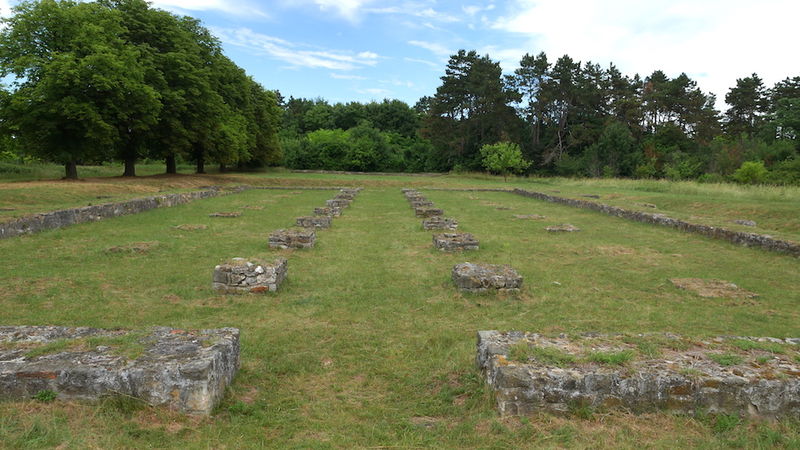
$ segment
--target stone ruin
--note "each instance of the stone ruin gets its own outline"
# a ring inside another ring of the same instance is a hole
[[[472,250],[479,250],[479,242],[471,233],[440,233],[433,235],[433,243],[434,247],[442,251],[453,252],[451,251]]]
[[[458,289],[462,291],[471,292],[483,292],[491,290],[510,292],[518,292],[522,286],[523,278],[514,269],[507,265],[499,265],[465,262],[454,266],[452,272],[452,279]]]
[[[240,217],[242,213],[238,212],[217,212],[209,214],[209,217],[216,218],[233,218]]]
[[[338,207],[318,207],[314,209],[314,215],[337,217],[341,216],[342,209]]]
[[[342,200],[346,200],[350,201],[354,200],[357,194],[356,192],[339,192],[335,197],[334,195],[334,199]]]
[[[288,261],[284,258],[277,258],[272,264],[261,261],[250,262],[244,258],[234,258],[223,264],[215,266],[212,279],[212,286],[217,292],[225,294],[276,292],[288,274]]]
[[[278,258],[272,264],[260,261],[251,262],[243,258],[233,258],[228,262],[214,267],[212,287],[218,292],[227,294],[244,293],[260,293],[277,290],[285,278],[288,271],[286,258]]]
[[[727,337],[699,340],[668,334],[636,335],[607,335],[589,334],[572,337],[564,335],[549,337],[534,333],[516,332],[479,331],[476,362],[494,393],[500,415],[524,415],[543,411],[563,413],[577,407],[623,408],[637,413],[663,410],[683,414],[693,414],[700,411],[768,418],[797,417],[800,413],[800,339]]]
[[[234,328],[199,330],[187,330],[158,327],[148,331],[108,330],[82,327],[74,328],[51,326],[0,326],[0,398],[12,400],[26,400],[42,392],[54,392],[60,400],[96,401],[104,397],[119,395],[137,398],[152,406],[162,406],[188,414],[208,415],[221,400],[225,389],[232,381],[239,367],[239,330]]]
[[[310,248],[314,246],[316,238],[316,231],[312,228],[290,228],[288,229],[280,229],[273,232],[269,236],[268,244],[270,248],[288,249],[289,248]]]
[[[326,205],[329,207],[333,207],[342,209],[348,207],[350,204],[350,200],[342,199],[338,199],[334,198],[326,201]]]
[[[743,219],[738,219],[733,221],[733,223],[744,226],[751,227],[755,227],[758,225],[755,221]]]
[[[425,200],[415,199],[410,201],[411,207],[415,209],[417,208],[426,207],[433,207],[434,205],[433,201]]]
[[[525,215],[515,215],[513,216],[517,219],[524,220],[541,220],[546,218],[546,216],[537,214],[529,214]]]
[[[311,228],[330,228],[332,223],[332,217],[329,215],[317,215],[315,216],[308,216],[298,217],[296,220],[296,224],[298,227]]]
[[[444,212],[442,209],[429,207],[417,207],[419,208],[414,208],[416,217],[428,218],[436,216],[443,216]]]
[[[575,232],[582,231],[578,228],[571,224],[565,223],[566,224],[561,224],[545,227],[546,231],[551,232]]]
[[[423,229],[428,230],[443,230],[454,231],[458,228],[458,223],[455,219],[442,217],[443,216],[436,216],[427,218],[422,221]]]

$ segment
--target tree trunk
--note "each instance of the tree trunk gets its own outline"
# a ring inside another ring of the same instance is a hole
[[[203,155],[198,155],[196,165],[196,173],[199,174],[205,174],[204,163],[204,159]]]
[[[224,163],[220,163],[219,166],[219,173],[223,173],[227,171],[226,166]]]
[[[135,164],[136,160],[135,157],[127,157],[124,162],[124,170],[123,177],[136,177],[135,170]]]
[[[176,159],[174,154],[171,154],[166,157],[165,161],[166,167],[166,173],[169,174],[176,174],[177,172],[177,168]]]
[[[65,165],[65,179],[72,179],[70,180],[78,179],[77,168],[77,164],[74,160],[72,161],[68,161]]]

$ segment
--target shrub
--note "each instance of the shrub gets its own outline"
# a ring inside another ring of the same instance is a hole
[[[761,184],[767,179],[768,171],[762,161],[746,161],[736,170],[732,176],[733,179],[739,183],[746,184]]]

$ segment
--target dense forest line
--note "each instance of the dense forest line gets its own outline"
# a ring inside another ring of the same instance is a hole
[[[36,159],[64,164],[67,177],[77,177],[77,164],[124,161],[124,175],[135,175],[136,160],[164,159],[167,173],[174,172],[178,161],[192,162],[202,174],[206,163],[219,164],[220,169],[278,165],[306,169],[414,172],[488,170],[543,175],[691,179],[753,183],[800,183],[800,77],[787,78],[768,88],[756,73],[738,80],[725,96],[728,109],[723,113],[715,108],[717,98],[701,91],[685,73],[673,78],[658,70],[645,77],[624,75],[612,64],[605,68],[591,62],[578,62],[565,55],[552,63],[544,53],[523,56],[515,72],[504,75],[499,63],[474,51],[461,50],[450,57],[437,91],[411,106],[399,100],[331,104],[322,99],[285,98],[278,92],[265,89],[222,53],[220,42],[196,20],[153,8],[144,0],[101,0],[94,2],[41,0],[19,3],[0,31],[0,75],[13,78],[11,86],[0,90],[0,160]]]

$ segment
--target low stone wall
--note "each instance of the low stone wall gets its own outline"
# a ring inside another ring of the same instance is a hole
[[[433,235],[432,239],[434,247],[440,250],[448,252],[466,250],[479,250],[479,242],[471,233],[439,233]]]
[[[666,410],[684,414],[692,414],[700,410],[715,413],[739,414],[767,418],[800,416],[800,358],[798,339],[731,337],[697,340],[669,334],[639,335],[606,335],[590,334],[569,337],[564,335],[550,337],[534,333],[516,332],[479,331],[476,362],[495,394],[498,410],[503,415],[522,415],[542,411],[562,413],[579,406],[627,409],[636,412]],[[640,348],[648,348],[647,354],[640,354]]]
[[[513,193],[518,195],[580,208],[598,211],[613,216],[639,222],[670,227],[686,232],[695,233],[712,238],[724,240],[743,246],[763,248],[767,250],[789,254],[800,258],[800,243],[776,239],[768,236],[752,233],[740,232],[712,226],[696,224],[658,214],[628,210],[622,208],[588,201],[559,197],[537,192],[528,191],[514,188]]]
[[[423,219],[422,223],[423,229],[428,230],[442,230],[455,231],[458,227],[458,223],[455,219],[439,216],[435,216],[429,218]]]
[[[488,290],[504,291],[509,292],[518,292],[522,286],[523,278],[511,267],[507,265],[498,265],[490,264],[465,262],[454,266],[452,272],[452,279],[457,288],[462,291],[473,292],[484,292]]]
[[[316,215],[314,216],[308,216],[298,217],[296,220],[296,224],[298,227],[311,228],[330,228],[332,223],[332,215]]]
[[[242,187],[231,190],[224,190],[217,188],[185,193],[167,194],[131,200],[115,203],[110,203],[56,211],[25,217],[9,222],[0,224],[0,239],[65,227],[71,225],[105,219],[124,215],[135,214],[157,208],[170,207],[187,203],[194,200],[214,197],[230,193],[242,192],[246,187]]]
[[[26,400],[43,391],[52,391],[62,400],[97,400],[105,396],[118,395],[135,397],[153,406],[163,406],[190,414],[209,415],[222,398],[226,387],[230,384],[239,367],[239,330],[234,328],[203,330],[184,330],[160,327],[144,332],[46,326],[3,326],[0,330],[0,398],[12,400]],[[65,342],[67,347],[48,353],[45,346],[56,341]]]
[[[276,292],[288,273],[288,264],[286,258],[278,258],[271,264],[260,261],[250,262],[243,258],[234,258],[229,262],[219,265],[214,268],[212,279],[212,287],[219,293],[253,293]]]
[[[310,248],[314,246],[316,238],[316,231],[312,228],[292,228],[290,229],[280,229],[273,232],[269,235],[268,243],[270,248],[286,249],[291,248]]]

